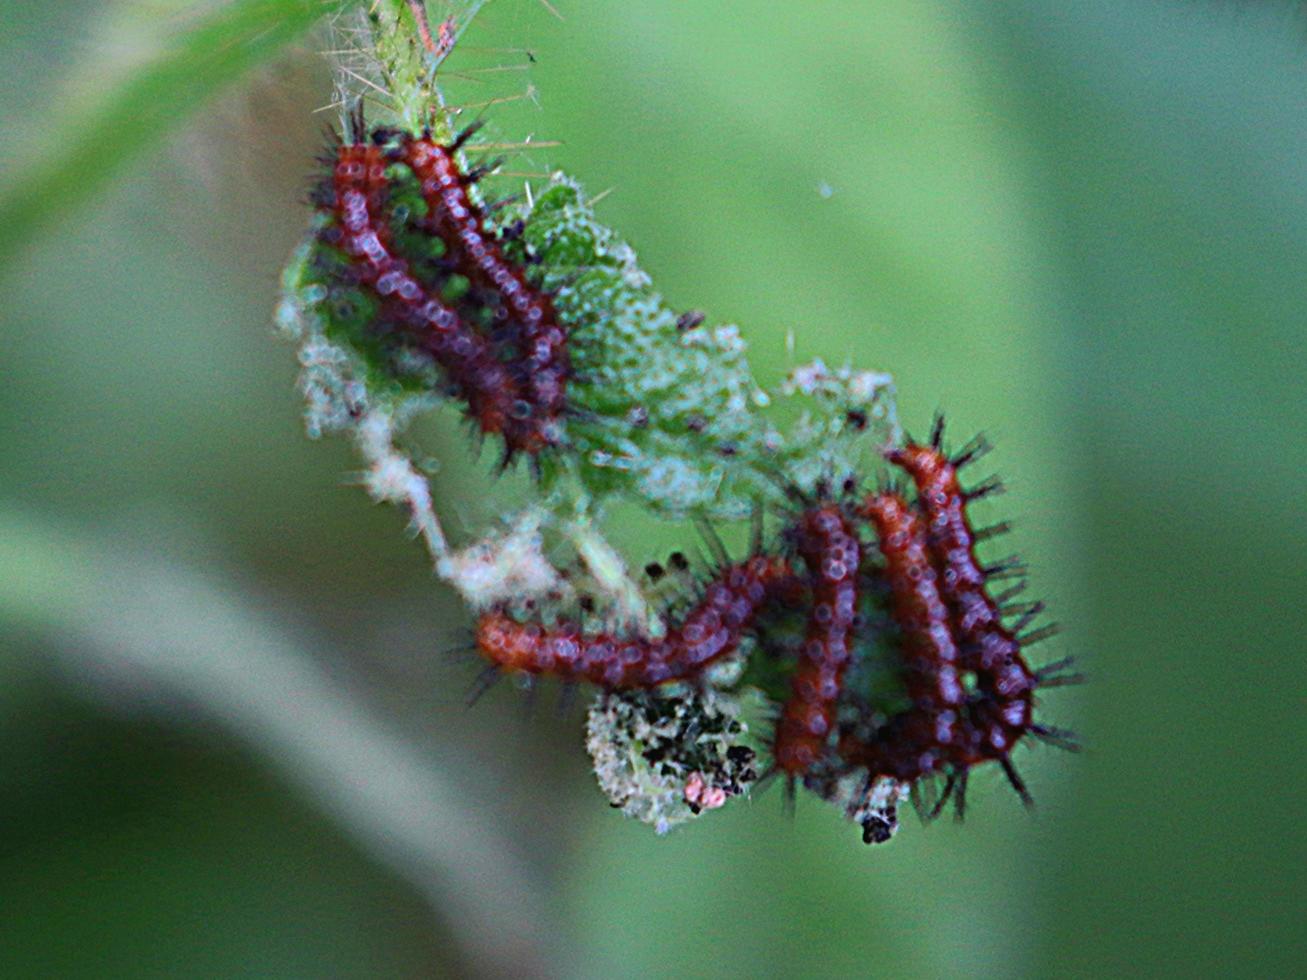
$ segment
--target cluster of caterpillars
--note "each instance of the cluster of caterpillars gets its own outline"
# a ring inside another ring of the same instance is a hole
[[[941,776],[944,787],[930,813],[937,814],[950,797],[963,812],[968,774],[978,764],[997,761],[1024,802],[1031,798],[1010,757],[1014,747],[1028,735],[1074,749],[1074,735],[1033,720],[1034,691],[1079,681],[1065,661],[1032,671],[1022,651],[1050,631],[1021,632],[1043,611],[1040,603],[1008,605],[1022,585],[992,597],[989,584],[1016,571],[1009,563],[985,566],[976,558],[976,541],[1004,526],[973,532],[966,505],[997,488],[992,482],[964,491],[956,472],[983,451],[978,440],[952,458],[942,450],[942,419],[927,442],[886,450],[886,460],[905,474],[914,494],[890,486],[859,496],[851,480],[838,500],[823,485],[812,498],[790,488],[798,503],[779,554],[755,553],[735,563],[724,557],[694,600],[659,638],[585,631],[576,623],[522,623],[503,610],[487,611],[478,622],[476,644],[493,673],[516,672],[591,683],[610,691],[653,688],[674,682],[700,682],[708,668],[729,655],[777,609],[796,611],[806,620],[772,736],[772,773],[822,791],[844,776],[862,772],[866,790],[883,778],[914,786]],[[333,133],[325,162],[331,170],[310,195],[322,215],[318,238],[342,259],[336,277],[371,296],[377,314],[366,325],[372,339],[431,362],[481,433],[502,437],[505,465],[519,454],[533,457],[562,440],[571,368],[567,334],[548,294],[534,287],[522,267],[509,259],[470,190],[492,167],[461,169],[458,158],[474,127],[444,145],[424,135],[366,126],[359,109],[344,139]],[[887,715],[847,691],[845,680],[866,622],[859,603],[868,589],[885,594],[907,708]],[[397,208],[392,198],[397,174],[416,187],[420,208]],[[433,248],[406,249],[414,241]]]
[[[657,639],[583,630],[576,624],[521,623],[502,611],[484,613],[477,628],[477,648],[494,670],[556,677],[566,682],[586,681],[612,691],[700,679],[707,667],[732,653],[777,608],[799,611],[806,622],[772,735],[772,773],[825,793],[835,779],[859,773],[865,782],[860,799],[883,777],[910,786],[942,778],[944,788],[927,813],[936,816],[950,798],[962,814],[970,769],[994,761],[1026,804],[1031,796],[1011,760],[1013,748],[1028,735],[1067,749],[1077,747],[1074,735],[1034,720],[1035,691],[1080,681],[1066,660],[1035,670],[1028,665],[1023,650],[1051,633],[1052,627],[1023,632],[1043,610],[1042,603],[1010,604],[1021,584],[995,597],[989,583],[1020,573],[1012,561],[985,566],[976,555],[976,541],[1005,529],[1006,525],[973,532],[967,510],[969,502],[999,489],[992,480],[965,491],[957,472],[986,448],[979,439],[951,457],[942,450],[942,418],[927,441],[885,451],[886,460],[904,473],[914,492],[892,486],[861,494],[854,479],[847,481],[837,499],[824,484],[813,497],[790,488],[799,509],[782,537],[782,554],[764,554],[759,546],[745,562],[722,562],[695,602]],[[844,688],[859,632],[873,628],[891,631],[907,707],[886,715]],[[869,588],[884,594],[890,624],[868,624],[859,600]]]
[[[318,234],[321,241],[344,255],[344,276],[372,297],[379,310],[369,332],[397,349],[431,359],[480,431],[503,438],[505,464],[519,454],[532,456],[560,441],[570,367],[566,335],[548,294],[533,287],[521,267],[508,259],[470,190],[493,166],[463,171],[457,157],[476,127],[468,128],[449,144],[386,128],[367,130],[360,110],[355,111],[346,140],[333,134],[324,162],[331,171],[312,191],[311,202],[327,217]],[[425,213],[397,216],[391,202],[393,168],[406,169],[417,184]],[[396,225],[421,242],[438,244],[438,258],[406,253],[397,239]]]

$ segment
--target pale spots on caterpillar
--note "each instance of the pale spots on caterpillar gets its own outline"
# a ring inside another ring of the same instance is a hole
[[[883,776],[911,783],[948,765],[959,742],[960,711],[965,693],[958,677],[958,651],[930,556],[923,523],[899,493],[884,490],[866,499],[859,513],[872,522],[885,567],[891,602],[891,612],[901,634],[900,656],[905,688],[913,705],[890,718],[867,740],[845,732],[840,745],[840,757],[866,770],[868,783]]]
[[[533,287],[522,269],[507,260],[481,211],[468,196],[469,175],[462,173],[454,156],[470,135],[467,129],[447,147],[428,139],[403,135],[391,158],[403,161],[418,178],[428,209],[428,222],[451,247],[450,258],[457,270],[475,286],[496,294],[504,312],[497,329],[506,330],[526,361],[519,368],[533,412],[554,420],[564,411],[570,363],[567,347],[568,330],[559,322],[548,294]]]
[[[849,515],[838,503],[822,502],[804,511],[790,532],[797,552],[806,566],[810,592],[808,622],[797,666],[792,677],[790,692],[775,727],[773,755],[777,769],[791,781],[802,777],[824,760],[835,721],[844,673],[851,659],[851,635],[857,616],[859,580],[862,566],[861,545]]]
[[[452,157],[460,141],[448,147],[406,136],[376,129],[370,143],[339,144],[331,182],[313,195],[324,215],[335,219],[320,227],[320,241],[343,251],[354,279],[380,302],[376,321],[362,325],[364,343],[383,345],[392,364],[418,350],[439,365],[482,432],[504,437],[504,466],[519,454],[532,455],[560,441],[568,372],[565,330],[555,319],[547,296],[538,292],[503,256],[487,232],[482,214],[465,192],[473,177],[462,173]],[[417,265],[395,250],[388,206],[390,185],[386,170],[388,162],[401,162],[413,169],[427,200],[428,216],[424,230],[441,243],[441,264],[422,266],[443,276],[459,274],[475,286],[452,299],[443,291],[443,280],[420,281]],[[358,108],[350,128],[357,137],[367,131]],[[488,317],[498,332],[484,335],[473,324]],[[350,279],[339,278],[339,287],[350,288]]]
[[[767,603],[796,601],[799,583],[783,559],[761,555],[723,567],[704,585],[697,601],[658,638],[606,631],[586,631],[575,621],[561,621],[548,627],[536,622],[522,623],[495,609],[478,618],[475,641],[482,656],[502,671],[552,676],[566,682],[587,681],[607,690],[656,687],[673,681],[697,678],[715,662],[734,653]]]

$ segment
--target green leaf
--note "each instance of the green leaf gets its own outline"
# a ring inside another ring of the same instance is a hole
[[[126,76],[106,89],[88,86],[95,95],[58,113],[43,129],[44,137],[26,171],[0,192],[0,261],[4,261],[32,237],[75,209],[169,133],[221,89],[271,57],[313,25],[322,16],[340,8],[342,0],[231,0],[187,19],[176,32],[167,34],[157,51]],[[84,68],[86,75],[105,73],[103,64]]]

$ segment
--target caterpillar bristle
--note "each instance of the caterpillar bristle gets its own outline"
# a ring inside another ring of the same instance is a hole
[[[911,785],[909,793],[909,800],[918,818],[923,824],[927,824],[932,820],[932,816],[939,794],[938,782],[934,774],[930,774],[917,779]],[[864,783],[868,788],[874,784],[874,778],[870,778]]]
[[[982,570],[987,578],[999,579],[1023,576],[1026,571],[1026,567],[1020,558],[1015,555],[1010,555],[983,568]]]
[[[1061,631],[1060,624],[1052,623],[1018,637],[1018,641],[1023,648],[1035,645],[1054,636],[1058,635]]]
[[[1044,666],[1035,671],[1035,684],[1039,689],[1079,685],[1087,682],[1087,675],[1077,671],[1068,671],[1075,663],[1076,657],[1069,656]]]
[[[448,663],[463,663],[470,659],[470,655],[478,655],[478,647],[473,638],[471,642],[452,647],[442,648],[439,653],[442,660]]]
[[[515,192],[485,203],[484,208],[487,213],[493,214],[505,208],[522,200],[524,195],[519,192]],[[499,230],[499,237],[503,240],[513,240],[518,237],[524,229],[524,225],[513,234],[513,228],[521,223],[516,221],[513,226]]]
[[[954,793],[954,805],[955,821],[959,823],[964,822],[966,809],[966,799],[969,771],[964,769],[958,773],[956,787]]]
[[[792,821],[796,818],[797,808],[796,777],[791,774],[785,774],[784,791],[782,797],[782,811],[785,816]]]
[[[359,143],[364,139],[367,132],[365,120],[365,108],[363,99],[359,98],[354,101],[347,116],[347,120],[349,127],[349,141],[355,143]]]
[[[512,447],[505,445],[501,451],[501,455],[496,467],[496,476],[503,476],[513,466],[517,454]]]
[[[694,515],[693,522],[695,527],[716,563],[722,566],[730,565],[731,561],[729,554],[720,536],[710,522],[703,515]]]
[[[1006,492],[1006,487],[998,477],[990,477],[963,494],[968,502],[982,499],[992,496],[1000,495]]]
[[[464,698],[465,703],[468,708],[472,707],[502,678],[502,673],[498,665],[493,664],[484,668],[475,678]]]
[[[752,791],[753,796],[761,795],[782,772],[773,764],[760,774],[753,784]]]
[[[533,675],[525,674],[520,682],[524,694],[520,711],[521,720],[525,723],[529,723],[534,719],[538,698],[538,691],[540,687],[539,679]]]
[[[945,425],[945,415],[941,412],[937,412],[933,420],[929,440],[929,444],[934,450],[938,451],[942,448],[943,436]]]
[[[951,457],[950,461],[955,470],[959,470],[987,455],[992,451],[993,447],[986,439],[983,434],[978,434],[966,444]]]
[[[1016,769],[1009,756],[1004,753],[998,760],[1010,784],[1027,810],[1034,810],[1035,802],[1024,781]]]
[[[1089,677],[1081,672],[1070,674],[1050,677],[1039,680],[1036,685],[1040,690],[1081,685],[1087,683]]]
[[[449,146],[449,152],[456,152],[463,148],[474,135],[482,129],[485,124],[484,119],[478,118],[463,128],[460,132],[456,134]],[[429,132],[427,138],[429,138]]]
[[[1027,579],[1022,579],[993,598],[996,605],[1001,607],[1017,596],[1023,594],[1029,585]]]
[[[476,166],[465,173],[462,181],[465,187],[474,185],[501,168],[506,161],[503,156],[499,156]]]
[[[1026,604],[1024,609],[1020,612],[1018,620],[1010,627],[1010,631],[1014,633],[1019,634],[1045,610],[1045,604],[1042,601]]]
[[[1041,741],[1055,748],[1074,753],[1080,752],[1083,747],[1081,740],[1076,732],[1054,726],[1035,723],[1030,726],[1030,733]]]
[[[332,191],[328,188],[324,187],[313,187],[308,193],[303,203],[307,206],[316,208],[329,206],[334,198]]]
[[[559,719],[565,719],[571,712],[574,707],[578,695],[579,685],[575,682],[564,682],[561,686],[559,697],[555,709],[555,716]]]
[[[1012,522],[1004,520],[980,529],[974,532],[973,537],[976,542],[981,542],[1005,534],[1009,533],[1013,530],[1013,526]]]
[[[987,583],[1011,580],[1027,581],[1028,568],[1021,564],[1010,566],[1003,566],[995,567],[992,572],[988,568],[982,569]]]
[[[1031,610],[1038,608],[1042,610],[1044,603],[1041,601],[1027,601],[1025,602],[1012,602],[996,606],[1002,613],[1005,616],[1024,614]]]
[[[948,803],[952,798],[958,783],[958,774],[952,770],[947,773],[945,784],[937,801],[928,814],[927,821],[933,821],[939,817]]]

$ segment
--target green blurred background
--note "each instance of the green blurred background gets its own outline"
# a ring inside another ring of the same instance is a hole
[[[305,35],[181,120],[136,119],[155,145],[120,169],[91,153],[76,182],[111,178],[85,201],[26,181],[55,173],[83,130],[71,126],[157,38],[222,5],[62,0],[0,9],[4,234],[14,240],[0,277],[0,976],[855,975],[915,976],[1290,975],[1304,964],[1303,626],[1307,189],[1307,30],[1295,4],[1133,0],[986,3],[557,1],[565,22],[528,0],[497,0],[483,11],[451,65],[522,64],[521,55],[475,49],[530,45],[532,69],[452,81],[452,98],[475,101],[537,86],[541,103],[504,105],[489,116],[497,135],[565,141],[523,160],[521,170],[563,167],[605,198],[599,214],[628,238],[671,301],[743,325],[760,379],[774,383],[796,355],[894,372],[904,421],[919,431],[942,406],[960,435],[985,428],[1010,491],[992,511],[1018,520],[1017,546],[1065,630],[1046,654],[1083,656],[1092,684],[1048,697],[1046,716],[1085,735],[1086,754],[1024,753],[1039,812],[1030,817],[994,773],[979,780],[966,824],[906,825],[892,845],[869,850],[834,810],[803,797],[790,821],[775,790],[661,839],[606,807],[587,770],[578,713],[523,716],[521,694],[503,686],[468,713],[459,700],[475,668],[442,658],[469,624],[394,514],[349,485],[349,447],[302,436],[293,351],[270,331],[278,270],[305,228],[304,185],[330,93],[320,36]],[[464,536],[493,514],[486,471],[454,434],[440,448],[442,505]],[[672,527],[629,557],[641,562],[694,539]]]

